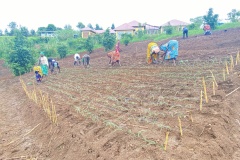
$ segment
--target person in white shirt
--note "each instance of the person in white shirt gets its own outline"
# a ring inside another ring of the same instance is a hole
[[[46,56],[45,57],[43,52],[40,53],[39,64],[41,67],[43,75],[47,76],[48,74],[48,60]]]
[[[75,54],[74,55],[74,65],[80,65],[81,63],[80,59],[81,61],[81,59],[80,55],[77,53]]]

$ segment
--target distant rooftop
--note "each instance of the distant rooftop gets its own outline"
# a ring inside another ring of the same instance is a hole
[[[171,25],[172,26],[182,26],[189,25],[189,23],[174,19],[172,20],[167,22],[161,25],[162,26],[167,26]]]

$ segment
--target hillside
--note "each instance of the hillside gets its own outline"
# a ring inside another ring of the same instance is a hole
[[[173,66],[171,61],[153,65],[146,64],[146,52],[148,41],[132,43],[127,46],[121,45],[121,60],[122,66],[109,67],[106,53],[101,49],[95,50],[91,55],[91,66],[87,70],[80,66],[73,66],[73,55],[59,61],[62,73],[50,75],[39,85],[35,85],[34,73],[29,73],[21,77],[13,77],[7,69],[1,63],[0,74],[0,118],[1,129],[0,134],[0,159],[44,159],[58,160],[63,159],[70,160],[87,159],[109,160],[113,159],[118,160],[132,159],[175,160],[187,159],[216,160],[240,159],[240,132],[239,128],[240,122],[239,94],[240,74],[239,59],[237,55],[240,44],[240,28],[223,31],[216,31],[210,36],[194,36],[187,39],[176,38],[179,42],[179,54],[177,66]],[[202,95],[202,109],[200,112],[200,95],[203,90],[203,76],[206,82],[208,101]],[[56,115],[47,112],[55,110],[47,109],[48,101],[50,109],[55,104],[57,119],[54,119]],[[20,78],[26,84],[28,96],[24,92]],[[230,59],[232,55],[234,62],[234,68],[230,66]],[[225,72],[226,62],[230,73]],[[169,40],[157,42],[159,45]],[[213,91],[213,83],[215,88],[215,95]],[[50,121],[56,120],[55,124]]]

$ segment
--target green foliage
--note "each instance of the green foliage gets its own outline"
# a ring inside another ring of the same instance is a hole
[[[0,36],[3,36],[3,33],[1,29],[0,30]]]
[[[88,27],[92,29],[93,29],[93,27],[91,23],[90,23],[86,26]]]
[[[51,57],[56,55],[57,54],[57,50],[56,46],[52,46],[48,44],[46,45],[45,45],[41,47],[41,51],[43,51],[46,57]]]
[[[39,27],[37,31],[37,32],[46,31],[46,27]]]
[[[102,29],[97,23],[95,29],[96,30],[102,30]]]
[[[65,41],[69,39],[72,39],[76,33],[78,36],[79,32],[69,29],[63,29],[65,30],[60,30],[56,31],[56,38],[61,41]]]
[[[28,27],[20,27],[21,34],[26,37],[30,36],[29,35],[29,32],[27,28]]]
[[[221,30],[231,28],[239,28],[240,24],[240,22],[236,22],[232,23],[226,23],[219,26],[217,26],[217,30]]]
[[[204,22],[210,25],[212,29],[215,29],[217,25],[219,15],[217,14],[213,14],[213,9],[211,8],[210,7],[208,12],[207,15],[203,16]]]
[[[68,24],[64,26],[64,29],[68,30],[72,30],[72,26]]]
[[[67,54],[67,46],[64,44],[60,44],[59,46],[58,44],[57,50],[60,56],[60,58],[65,58]]]
[[[85,44],[85,46],[84,46],[86,50],[90,53],[92,53],[94,46],[93,42],[93,38],[90,36],[89,36],[86,41]]]
[[[189,30],[199,29],[201,25],[202,25],[204,20],[203,21],[203,16],[199,16],[195,18],[190,18],[190,22],[192,22],[188,27]]]
[[[78,44],[77,42],[76,50],[83,50],[85,46],[86,40],[87,39],[83,39],[82,38],[78,39]]]
[[[7,29],[5,29],[4,33],[7,37],[9,34],[9,33]]]
[[[30,32],[31,37],[32,36],[35,36],[36,34],[35,30],[32,29]]]
[[[193,24],[188,25],[188,29],[191,30],[196,29],[196,27],[197,27],[195,23],[191,23]]]
[[[15,36],[19,30],[17,29],[11,29],[9,33],[7,34],[10,36]]]
[[[121,35],[122,39],[123,42],[126,47],[133,38],[132,34],[126,33],[125,33]]]
[[[165,30],[167,35],[171,35],[173,32],[173,27],[169,25],[170,26],[167,26],[163,29]]]
[[[47,25],[46,31],[56,31],[56,28],[54,24],[48,24],[48,27]]]
[[[16,36],[14,40],[14,50],[16,50],[20,48],[26,47],[27,46],[27,42],[25,37],[24,37],[20,31],[19,30],[16,34]]]
[[[142,30],[138,30],[136,33],[136,35],[139,37],[137,38],[142,38],[144,34],[144,31]]]
[[[7,62],[9,63],[10,67],[14,74],[14,75],[18,76],[25,73],[29,72],[32,67],[33,63],[34,65],[34,60],[32,55],[30,53],[28,49],[26,49],[27,43],[26,39],[25,39],[21,33],[22,32],[18,32],[14,40],[14,51],[13,51],[9,54],[7,58]]]
[[[203,21],[203,16],[197,16],[199,17],[191,18],[190,17],[190,22],[195,23],[195,24],[200,26],[203,22],[204,20]]]
[[[115,25],[113,23],[111,27],[112,30],[115,29]]]
[[[240,17],[240,11],[235,10],[237,9],[231,9],[233,10],[226,15],[228,15],[228,19],[232,22],[238,22]]]
[[[32,67],[34,63],[34,61],[33,57],[30,53],[26,48],[17,48],[19,49],[15,50],[9,54],[8,61],[9,65],[15,76],[18,76],[23,74],[29,72]]]
[[[95,45],[96,43],[102,45],[103,41],[103,35],[101,34],[96,34],[96,36],[95,34],[93,38],[95,42]]]
[[[14,47],[13,37],[2,36],[1,38],[0,36],[0,58],[2,58],[6,59],[6,57],[7,57],[9,53],[11,53]]]
[[[15,22],[10,22],[8,26],[11,30],[17,29],[17,23]]]
[[[82,22],[78,22],[77,26],[76,27],[80,29],[85,28],[85,26]]]
[[[116,38],[114,34],[113,36],[110,32],[109,27],[104,33],[103,35],[102,44],[105,49],[105,51],[109,51],[109,50],[113,49],[114,45],[115,47]]]

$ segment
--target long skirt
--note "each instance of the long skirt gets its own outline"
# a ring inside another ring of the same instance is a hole
[[[43,75],[48,75],[48,66],[47,65],[43,65],[42,63],[41,67]]]

